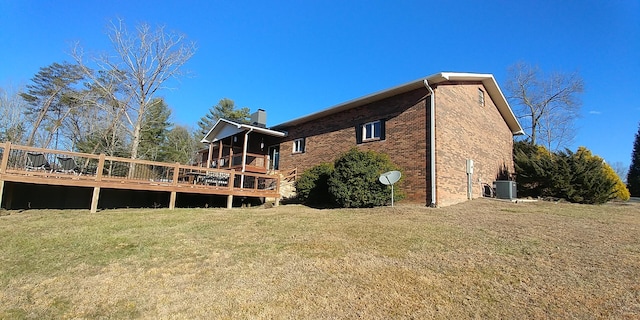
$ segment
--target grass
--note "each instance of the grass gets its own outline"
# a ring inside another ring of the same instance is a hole
[[[481,199],[450,207],[437,209],[406,205],[393,208],[320,210],[294,205],[268,209],[107,210],[94,215],[84,211],[33,210],[0,215],[0,319],[138,318],[149,319],[204,318],[445,318],[598,318],[633,319],[640,318],[640,204],[616,204],[593,206],[541,202],[515,204]]]

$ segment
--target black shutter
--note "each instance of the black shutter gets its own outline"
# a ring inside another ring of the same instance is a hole
[[[306,138],[302,138],[301,143],[301,151],[303,154],[306,150]]]
[[[357,144],[361,144],[362,142],[362,124],[358,124],[360,125],[356,125],[355,130],[356,128],[356,142]]]
[[[380,131],[381,129],[380,136],[380,140],[385,140],[386,136],[386,131],[385,133],[386,129],[385,123],[387,122],[383,119],[381,119],[380,122]]]

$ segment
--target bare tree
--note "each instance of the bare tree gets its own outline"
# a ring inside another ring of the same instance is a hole
[[[121,90],[119,83],[108,73],[100,71],[94,76],[91,71],[84,66],[84,72],[91,75],[92,82],[87,87],[84,93],[84,102],[86,107],[90,112],[71,118],[76,140],[76,145],[80,151],[90,153],[104,153],[112,156],[129,157],[130,153],[127,123],[125,116],[127,101],[116,100]]]
[[[165,89],[167,80],[182,76],[181,67],[192,57],[196,50],[195,43],[187,43],[184,35],[172,32],[166,32],[164,27],[159,27],[153,31],[148,24],[139,24],[134,33],[130,33],[121,19],[111,23],[108,34],[114,50],[115,56],[103,55],[92,59],[98,70],[103,73],[102,77],[91,71],[84,61],[82,49],[77,45],[73,50],[72,55],[76,61],[93,81],[95,85],[103,89],[103,93],[110,96],[112,101],[116,101],[123,111],[122,115],[126,120],[130,138],[130,157],[134,159],[138,157],[138,148],[140,143],[142,126],[147,107],[151,104],[159,90]],[[114,90],[115,85],[118,89]]]
[[[0,88],[0,141],[8,141],[19,144],[24,143],[26,130],[24,123],[25,121],[23,111],[26,107],[26,103],[17,92],[20,91],[10,88],[7,90]]]
[[[579,95],[584,89],[583,80],[577,72],[571,73],[553,73],[546,76],[537,68],[521,62],[510,67],[508,71],[508,79],[505,87],[508,94],[508,99],[518,117],[524,125],[527,137],[532,143],[545,145],[549,150],[556,150],[561,147],[565,146],[573,140],[575,133],[573,125],[575,118],[579,117],[581,104]]]
[[[628,171],[628,166],[627,166],[622,162],[618,161],[610,164],[611,167],[621,180],[626,183]]]

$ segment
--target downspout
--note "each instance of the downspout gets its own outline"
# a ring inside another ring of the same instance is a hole
[[[253,130],[253,128],[250,128],[245,134],[243,146],[242,168],[242,173],[244,173],[246,169],[247,148],[248,146],[248,136]],[[244,184],[244,174],[242,174],[241,177],[241,188],[243,188]]]
[[[430,171],[431,193],[431,200],[430,207],[436,207],[436,172],[435,149],[435,121],[434,117],[435,113],[435,97],[434,92],[428,83],[428,79],[424,79],[424,84],[430,93],[430,108],[429,112],[430,128]]]

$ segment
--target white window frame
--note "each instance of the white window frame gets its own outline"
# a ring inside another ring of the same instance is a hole
[[[362,141],[365,141],[380,140],[381,138],[382,125],[380,120],[376,120],[376,121],[369,122],[362,125]],[[377,133],[376,130],[376,123],[377,125]]]
[[[485,93],[483,89],[478,88],[479,102],[480,106],[485,106]]]
[[[302,153],[304,152],[305,142],[305,138],[298,138],[293,141],[292,153]]]

